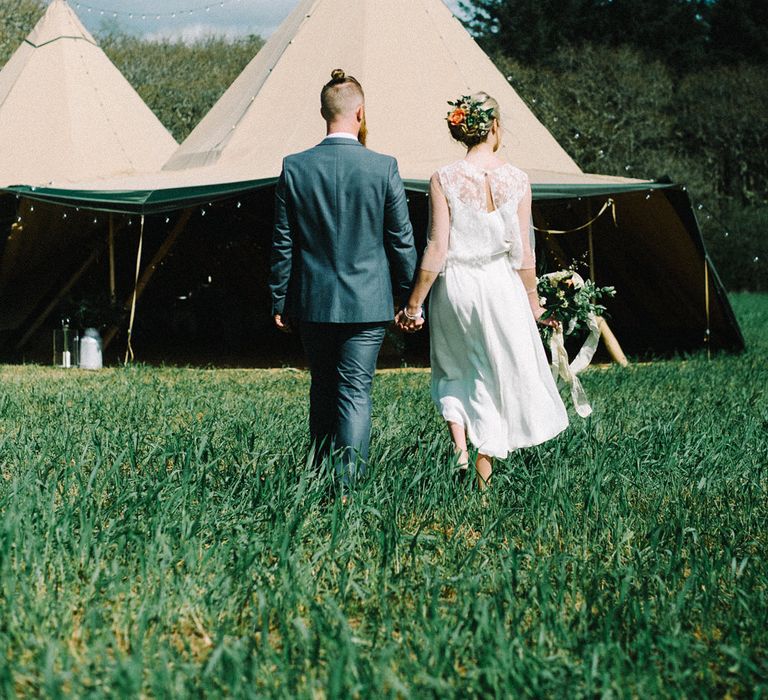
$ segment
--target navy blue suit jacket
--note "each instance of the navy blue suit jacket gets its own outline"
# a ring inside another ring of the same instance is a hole
[[[276,191],[270,283],[273,315],[281,314],[299,321],[322,323],[361,323],[387,321],[393,318],[393,298],[405,297],[412,282],[417,258],[404,188],[395,158],[370,151],[351,138],[328,138],[312,149],[286,157]]]

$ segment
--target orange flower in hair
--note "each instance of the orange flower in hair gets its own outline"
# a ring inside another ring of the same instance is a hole
[[[453,112],[448,115],[448,120],[452,125],[457,126],[463,123],[466,119],[466,113],[461,107],[457,107]]]
[[[469,96],[463,95],[455,101],[449,101],[448,104],[455,108],[447,115],[446,120],[453,126],[458,126],[465,135],[485,137],[490,132],[494,118],[494,108],[483,109],[481,102]]]

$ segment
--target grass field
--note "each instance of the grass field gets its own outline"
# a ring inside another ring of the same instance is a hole
[[[590,421],[576,418],[564,436],[498,464],[487,496],[449,480],[449,444],[428,397],[428,374],[421,371],[384,372],[376,379],[374,440],[370,476],[349,506],[324,501],[324,487],[304,465],[307,374],[293,371],[203,371],[140,367],[89,374],[35,367],[0,367],[0,697],[484,697],[768,697],[768,295],[744,294],[732,298],[750,348],[741,356],[694,357],[651,365],[590,370],[583,379],[596,410]]]

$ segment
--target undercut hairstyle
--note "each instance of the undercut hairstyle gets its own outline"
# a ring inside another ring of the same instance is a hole
[[[326,121],[330,122],[339,117],[351,113],[359,106],[364,103],[364,92],[358,80],[348,75],[341,69],[337,69],[332,72],[332,78],[323,88],[321,92],[321,114]]]

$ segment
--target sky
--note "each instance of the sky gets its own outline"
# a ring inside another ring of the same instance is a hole
[[[68,0],[71,6],[91,32],[97,32],[115,23],[122,30],[140,35],[149,39],[166,38],[190,41],[214,34],[234,37],[252,34],[268,37],[297,4],[298,0],[85,0]],[[453,11],[458,12],[458,0],[443,0]]]

